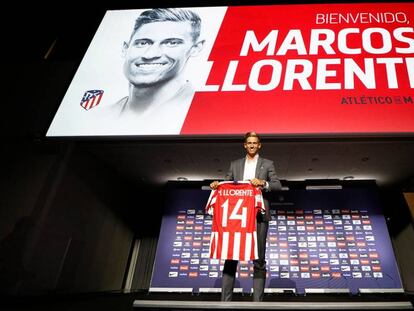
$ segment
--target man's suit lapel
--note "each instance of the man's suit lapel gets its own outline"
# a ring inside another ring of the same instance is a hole
[[[244,159],[240,159],[238,165],[238,169],[237,176],[236,180],[241,181],[243,180],[244,170],[245,163],[245,159],[243,158]]]
[[[256,179],[257,178],[260,178],[260,173],[262,165],[262,157],[261,159],[259,155],[259,157],[257,163],[255,174]]]

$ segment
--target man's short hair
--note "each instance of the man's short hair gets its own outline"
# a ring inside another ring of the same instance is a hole
[[[198,14],[193,11],[187,9],[175,8],[155,8],[157,9],[152,9],[142,12],[138,18],[136,19],[133,31],[131,35],[131,39],[139,28],[143,25],[146,24],[157,22],[173,21],[174,22],[189,22],[192,27],[192,32],[193,42],[196,42],[199,37],[200,33],[201,25],[201,19]]]
[[[260,139],[261,140],[259,135],[256,132],[252,131],[251,132],[247,132],[244,137],[244,142],[247,142],[247,139],[250,137],[256,137],[260,143]]]

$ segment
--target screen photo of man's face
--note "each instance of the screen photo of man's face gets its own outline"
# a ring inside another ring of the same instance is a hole
[[[190,22],[178,22],[167,21],[163,22],[156,22],[142,25],[136,32],[131,39],[125,54],[124,72],[129,81],[136,86],[149,86],[164,82],[172,79],[183,70],[191,52],[193,45],[192,28]]]

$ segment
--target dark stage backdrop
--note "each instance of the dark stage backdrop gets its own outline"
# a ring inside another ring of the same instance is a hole
[[[292,291],[300,294],[308,291],[339,292],[348,291],[352,293],[364,292],[402,292],[402,286],[397,265],[376,187],[355,187],[336,190],[311,190],[299,189],[272,193],[271,210],[272,218],[269,225],[266,254],[268,275],[266,285],[266,292]],[[223,261],[208,258],[212,219],[203,211],[211,191],[191,188],[178,188],[170,187],[159,238],[150,291],[215,291],[221,287],[221,273]],[[236,291],[250,293],[252,286],[252,263],[241,261],[238,266]]]

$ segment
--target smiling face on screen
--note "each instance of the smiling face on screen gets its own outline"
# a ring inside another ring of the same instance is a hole
[[[173,79],[181,73],[190,57],[198,54],[202,46],[202,42],[195,43],[192,33],[192,27],[190,22],[182,21],[178,22],[174,21],[163,21],[161,22],[155,22],[142,25],[133,35],[129,43],[124,43],[124,55],[125,57],[124,70],[125,75],[132,85],[138,86],[147,87],[159,84]]]

